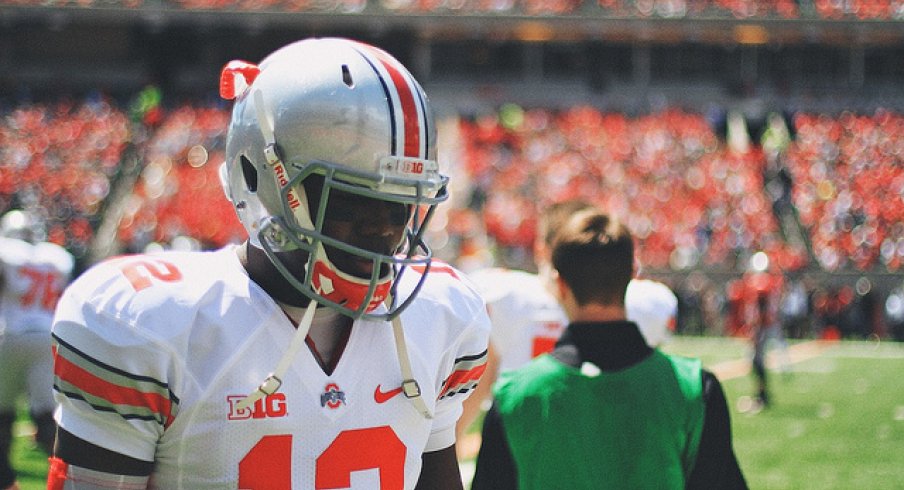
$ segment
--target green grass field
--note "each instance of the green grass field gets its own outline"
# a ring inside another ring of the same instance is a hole
[[[736,453],[751,489],[901,489],[904,484],[904,466],[902,458],[904,439],[904,345],[893,343],[843,342],[828,347],[787,367],[770,371],[773,404],[763,411],[742,411],[748,396],[755,392],[751,375],[744,373],[731,378],[723,377],[727,398],[731,404]],[[701,357],[707,366],[715,368],[738,356],[746,358],[748,344],[724,339],[712,340],[678,338],[666,350]]]
[[[18,475],[21,490],[37,490],[46,489],[46,478],[48,466],[47,456],[39,450],[33,440],[33,430],[25,418],[24,411],[20,411],[22,415],[13,430],[17,435],[13,442],[12,453],[12,463]]]
[[[807,350],[809,344],[794,344],[789,352],[792,362],[775,364],[771,373],[772,406],[762,411],[749,410],[747,401],[754,390],[751,376],[745,372],[748,344],[734,339],[677,337],[667,346],[666,351],[702,358],[706,366],[720,374],[731,406],[736,452],[750,487],[756,490],[813,489],[901,489],[904,482],[904,343],[844,342]],[[19,472],[22,490],[45,489],[46,456],[39,452],[28,437],[28,426],[24,421],[16,426],[19,434],[14,443],[13,460]]]

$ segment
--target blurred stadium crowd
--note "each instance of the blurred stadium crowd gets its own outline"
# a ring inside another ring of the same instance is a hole
[[[591,13],[613,17],[704,18],[730,17],[739,19],[756,18],[798,19],[813,18],[831,20],[846,19],[877,20],[904,19],[904,3],[899,0],[632,0],[371,0],[256,0],[0,0],[0,4],[28,6],[120,7],[132,8],[159,7],[193,10],[235,10],[256,11],[267,10],[293,12],[330,12],[355,13],[367,10],[370,5],[387,11],[405,13],[466,13],[489,14],[498,13],[532,15],[577,15]]]
[[[626,219],[637,238],[643,273],[664,278],[682,295],[681,331],[713,334],[738,333],[729,312],[744,296],[742,284],[756,255],[769,257],[759,269],[784,278],[778,285],[790,302],[793,288],[804,285],[810,320],[796,335],[901,336],[902,309],[900,288],[877,293],[869,277],[901,274],[904,262],[904,115],[892,112],[823,114],[797,113],[787,119],[775,113],[757,139],[729,119],[727,132],[721,133],[708,115],[675,108],[633,117],[584,106],[561,109],[529,108],[508,104],[495,110],[445,123],[442,137],[455,145],[461,161],[443,163],[457,174],[453,200],[435,224],[434,243],[440,256],[466,269],[493,263],[530,269],[530,248],[539,208],[557,200],[576,197],[592,200]],[[218,106],[182,105],[167,108],[157,103],[151,90],[125,108],[102,96],[5,107],[0,124],[0,209],[23,207],[38,210],[46,220],[49,240],[68,247],[83,266],[110,255],[169,247],[213,248],[241,239],[243,231],[221,192],[216,169],[221,161],[228,110]],[[831,273],[861,278],[835,287],[820,279]]]
[[[679,332],[744,335],[744,309],[762,288],[765,273],[791,337],[904,338],[904,110],[898,37],[904,20],[903,0],[286,0],[0,0],[0,59],[0,212],[21,206],[35,210],[46,220],[48,239],[70,249],[80,269],[112,255],[165,248],[212,248],[240,240],[244,232],[219,189],[218,165],[222,162],[228,107],[221,101],[209,102],[206,79],[226,52],[251,58],[281,36],[336,34],[351,25],[401,51],[452,97],[442,113],[443,165],[453,176],[452,198],[434,222],[432,243],[438,256],[466,270],[490,264],[529,269],[538,210],[550,202],[577,197],[593,201],[625,219],[637,239],[643,274],[667,282],[680,296]],[[757,122],[724,106],[706,91],[713,87],[727,96],[793,96],[797,84],[816,105],[777,104]],[[674,93],[696,88],[706,103],[678,105],[675,98],[618,108],[618,92],[628,99],[674,83]],[[558,105],[504,100],[525,80],[539,82],[532,92],[560,94]],[[863,94],[899,103],[875,107],[844,105]],[[605,41],[593,39],[596,22],[608,21]],[[494,21],[571,20],[581,23],[500,23]],[[95,91],[69,90],[107,80],[109,84]],[[543,26],[559,29],[549,44]],[[436,34],[453,18],[458,23],[445,34]],[[409,24],[378,25],[404,17]],[[189,89],[177,97],[160,91]],[[592,104],[609,96],[611,107]]]

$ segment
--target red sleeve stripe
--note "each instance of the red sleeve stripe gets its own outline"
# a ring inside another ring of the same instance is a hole
[[[380,77],[390,102],[390,109],[393,116],[393,152],[395,156],[401,147],[403,157],[427,158],[429,154],[427,150],[431,142],[427,141],[427,135],[425,106],[415,81],[411,77],[407,70],[396,60],[382,50],[369,45],[359,44],[364,49],[362,53]],[[400,126],[404,129],[400,132],[396,130]]]
[[[98,369],[96,364],[87,369],[77,362],[68,357],[74,354],[67,349],[54,346],[54,364],[55,388],[68,397],[83,400],[99,410],[116,412],[125,418],[153,419],[168,427],[173,421],[173,400],[162,392],[159,386],[115,373]]]
[[[475,387],[478,381],[486,369],[486,359],[484,357],[481,363],[468,369],[461,369],[455,370],[443,384],[443,388],[440,398],[444,398],[450,396],[460,393],[466,392]]]

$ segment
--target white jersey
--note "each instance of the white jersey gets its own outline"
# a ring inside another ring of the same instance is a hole
[[[499,268],[487,268],[473,272],[469,276],[485,299],[492,323],[491,341],[499,359],[499,372],[516,369],[540,354],[551,351],[568,323],[567,316],[557,301],[548,291],[538,275],[522,271]],[[626,316],[628,320],[635,322],[649,345],[656,347],[668,341],[674,328],[677,303],[675,296],[664,284],[646,279],[631,279],[626,292]]]
[[[468,275],[486,301],[492,324],[491,340],[499,360],[499,372],[513,370],[525,364],[538,355],[551,351],[567,325],[568,319],[555,298],[547,291],[538,275],[522,271],[499,268],[489,268],[476,271]]]
[[[0,293],[0,333],[10,334],[29,333],[33,332],[46,334],[50,331],[55,306],[63,290],[70,279],[74,264],[73,256],[63,248],[55,244],[45,242],[34,244],[19,239],[0,237],[0,267],[2,267],[2,293]]]
[[[242,411],[235,405],[267,377],[291,342],[295,328],[277,304],[247,276],[232,247],[213,252],[177,252],[112,259],[91,269],[65,291],[54,324],[57,420],[64,429],[93,444],[155,464],[149,487],[161,489],[304,489],[323,488],[412,489],[420,474],[422,453],[451,446],[462,403],[485,367],[489,323],[482,300],[457,271],[447,266],[434,265],[416,300],[401,315],[412,369],[432,418],[425,418],[401,392],[402,378],[390,323],[356,320],[342,355],[331,375],[325,374],[308,348],[299,351],[279,390]],[[417,279],[404,274],[399,288],[409,290]]]

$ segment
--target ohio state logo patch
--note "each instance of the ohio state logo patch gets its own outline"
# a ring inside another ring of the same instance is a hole
[[[330,383],[325,386],[324,394],[323,392],[320,397],[321,406],[336,410],[340,405],[348,403],[346,401],[345,393],[334,383]]]

